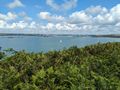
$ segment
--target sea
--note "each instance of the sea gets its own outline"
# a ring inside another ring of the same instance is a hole
[[[120,38],[103,37],[88,37],[90,36],[83,37],[67,36],[50,36],[46,37],[42,36],[18,36],[14,35],[12,36],[0,36],[0,44],[1,50],[4,50],[9,48],[13,48],[15,50],[19,51],[24,50],[28,52],[36,52],[34,53],[41,52],[47,52],[53,50],[60,50],[74,46],[80,47],[84,47],[90,45],[92,45],[98,43],[116,42],[120,42]]]

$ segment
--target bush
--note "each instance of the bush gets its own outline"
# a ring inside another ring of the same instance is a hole
[[[68,49],[65,49],[61,51],[51,51],[47,53],[26,53],[25,51],[13,52],[15,53],[11,55],[13,56],[8,56],[7,58],[3,58],[5,54],[2,52],[0,52],[0,60],[2,57],[2,61],[0,61],[0,90],[89,90],[87,89],[94,90],[119,90],[120,88],[120,43],[109,43],[103,44],[97,43],[99,44],[83,47],[85,48],[78,48],[74,46]]]

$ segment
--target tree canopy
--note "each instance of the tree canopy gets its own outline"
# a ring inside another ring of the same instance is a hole
[[[75,46],[71,47],[71,48],[58,51],[50,51],[46,53],[41,52],[39,53],[29,53],[25,51],[17,51],[15,52],[10,56],[5,55],[5,51],[1,51],[0,54],[0,90],[120,90],[120,43],[115,42],[117,43],[109,43],[103,44],[97,43],[99,44],[88,46],[83,47],[85,48],[79,48]]]

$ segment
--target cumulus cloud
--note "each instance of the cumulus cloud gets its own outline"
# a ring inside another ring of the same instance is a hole
[[[19,21],[18,23],[13,23],[11,26],[12,29],[18,29],[16,28],[23,29],[24,29],[28,27],[28,23],[23,21]]]
[[[7,24],[4,20],[0,20],[0,27],[1,29],[5,28],[5,27]]]
[[[27,22],[23,20],[21,21],[10,23],[8,23],[4,21],[0,20],[0,29],[4,29],[8,30],[6,29],[10,30],[8,29],[13,30],[20,30],[31,29],[35,29],[36,27],[36,22],[32,21],[33,22]]]
[[[0,20],[7,20],[5,21],[11,20],[15,20],[17,17],[17,15],[11,12],[6,13],[8,14],[4,14],[0,13]]]
[[[104,8],[106,7],[96,6],[92,6],[84,10],[74,12],[69,15],[65,17],[64,17],[60,15],[56,15],[49,12],[40,12],[38,15],[40,19],[40,22],[33,21],[27,21],[23,19],[15,22],[9,22],[7,21],[14,20],[16,17],[21,16],[26,16],[26,13],[22,12],[21,14],[17,15],[13,13],[9,12],[6,15],[1,13],[0,16],[0,29],[4,29],[8,30],[9,29],[14,30],[12,29],[20,30],[24,30],[22,31],[28,30],[32,30],[34,34],[35,33],[49,33],[47,32],[56,33],[69,33],[86,34],[109,34],[120,33],[120,4],[118,4],[110,9]],[[43,21],[45,21],[50,21],[47,23]]]
[[[81,11],[80,12],[76,12],[72,13],[69,17],[69,22],[72,23],[78,24],[79,23],[88,23],[92,22],[92,16],[91,15],[87,15],[85,12]]]
[[[98,14],[95,18],[94,16],[94,21],[95,19],[96,23],[101,24],[110,25],[114,25],[120,21],[120,4],[119,4],[115,6],[109,10],[110,11],[102,15]]]
[[[5,14],[0,13],[0,29],[12,29],[10,30],[15,29],[24,29],[28,27],[28,26],[32,27],[34,23],[32,21],[29,25],[28,21],[32,19],[31,18],[27,16],[28,15],[24,12],[18,13],[18,14],[10,12],[9,12]]]
[[[84,11],[88,14],[92,14],[93,15],[100,14],[104,14],[108,12],[107,8],[99,6],[92,6],[88,8]]]
[[[55,22],[64,21],[64,17],[62,16],[53,15],[49,12],[41,12],[38,14],[39,18],[46,20],[50,22]]]
[[[8,6],[11,10],[12,9],[19,7],[24,7],[24,4],[19,0],[14,0],[14,2],[9,3]]]
[[[53,9],[57,10],[61,10],[61,8],[65,10],[66,10],[76,7],[77,3],[77,0],[64,0],[64,3],[60,4],[58,4],[54,1],[56,0],[46,0],[46,4],[53,8]]]
[[[18,15],[26,21],[31,21],[33,19],[27,15],[26,12],[22,11],[24,12],[20,12]]]

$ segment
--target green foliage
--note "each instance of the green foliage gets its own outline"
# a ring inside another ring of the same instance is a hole
[[[99,44],[83,47],[85,48],[78,48],[74,46],[68,49],[66,49],[59,51],[51,51],[47,53],[28,53],[24,51],[21,51],[17,52],[12,49],[9,49],[5,51],[13,54],[12,55],[5,58],[5,54],[4,52],[0,52],[0,59],[2,59],[0,62],[0,90],[119,90],[120,88],[120,43],[109,43],[103,44],[97,43]]]
[[[6,56],[4,52],[0,52],[0,59],[4,58]]]

